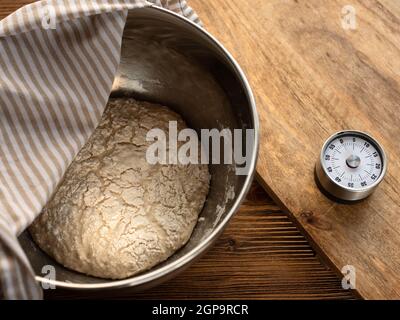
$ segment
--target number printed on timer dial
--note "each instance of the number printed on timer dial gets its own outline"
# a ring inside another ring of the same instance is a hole
[[[343,131],[334,135],[327,140],[321,152],[321,158],[317,164],[317,177],[322,187],[329,193],[335,197],[344,200],[359,200],[364,198],[371,194],[382,179],[385,173],[386,167],[386,157],[383,149],[375,139],[365,133],[357,131]]]

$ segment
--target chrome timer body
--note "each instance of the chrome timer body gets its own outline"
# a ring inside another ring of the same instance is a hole
[[[377,187],[384,177],[387,169],[387,159],[384,151],[381,145],[371,136],[363,132],[359,131],[348,130],[336,133],[327,140],[322,148],[321,153],[316,165],[316,177],[321,187],[329,194],[339,200],[351,201],[355,201],[363,199],[369,196]]]

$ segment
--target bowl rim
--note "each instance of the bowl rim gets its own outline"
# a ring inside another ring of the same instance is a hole
[[[119,288],[134,287],[150,283],[175,272],[182,268],[206,251],[210,247],[227,225],[229,221],[238,210],[246,195],[250,188],[255,173],[259,147],[259,119],[256,107],[255,99],[249,83],[243,71],[237,62],[224,46],[212,35],[203,28],[185,17],[166,9],[152,5],[142,10],[156,10],[179,19],[200,31],[220,49],[232,66],[243,86],[248,100],[252,118],[254,125],[255,138],[253,151],[251,155],[249,169],[250,174],[247,175],[242,188],[231,208],[224,218],[214,230],[196,246],[187,253],[178,259],[160,268],[129,278],[101,283],[91,283],[85,284],[54,280],[36,275],[35,278],[39,283],[66,289],[74,289],[93,290]]]

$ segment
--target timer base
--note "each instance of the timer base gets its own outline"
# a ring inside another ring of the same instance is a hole
[[[317,186],[319,190],[325,197],[334,202],[347,205],[355,205],[366,200],[370,195],[363,199],[355,200],[349,201],[351,200],[345,200],[338,198],[331,194],[327,191],[324,188],[321,184],[318,178],[317,174],[317,170],[315,167],[314,172],[314,179]]]

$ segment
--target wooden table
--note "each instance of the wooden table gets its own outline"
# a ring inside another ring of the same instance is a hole
[[[257,171],[261,182],[270,195],[289,212],[319,251],[333,263],[339,272],[346,265],[354,266],[356,273],[356,288],[363,297],[373,299],[400,299],[400,159],[398,155],[400,151],[400,2],[396,0],[329,0],[275,0],[228,0],[208,1],[192,0],[191,4],[198,12],[210,32],[217,36],[238,61],[248,76],[256,97],[262,127],[260,157]],[[328,199],[317,189],[314,179],[314,166],[324,141],[333,133],[344,129],[354,129],[369,132],[382,143],[389,157],[389,168],[386,178],[372,197],[355,205],[340,205]]]
[[[83,298],[87,297],[144,298],[156,299],[165,298],[230,298],[235,299],[250,298],[293,299],[316,298],[326,299],[335,298],[355,298],[352,292],[342,290],[340,279],[310,246],[306,239],[292,221],[292,217],[298,218],[295,222],[310,238],[318,242],[317,249],[325,257],[329,257],[339,269],[341,261],[335,260],[335,254],[326,248],[326,243],[319,235],[318,230],[331,230],[331,226],[311,212],[292,210],[293,215],[282,212],[256,183],[246,202],[216,245],[206,256],[177,278],[159,287],[140,294],[125,292],[95,293],[83,296],[75,292],[46,292],[46,298]],[[308,28],[299,29],[299,33],[313,38],[312,30],[320,30],[324,34],[323,24],[310,26],[317,19],[331,13],[331,6],[321,1],[263,1],[227,0],[209,1],[191,0],[190,4],[198,11],[208,30],[217,36],[234,55],[247,72],[257,98],[263,127],[262,140],[267,146],[262,148],[259,170],[260,180],[269,192],[289,211],[295,207],[296,201],[280,193],[280,180],[275,178],[282,168],[286,178],[294,169],[281,160],[283,153],[292,149],[298,151],[294,146],[298,140],[287,142],[287,138],[293,137],[293,122],[299,121],[296,128],[302,128],[303,123],[289,113],[281,118],[280,109],[284,104],[306,107],[308,91],[320,78],[308,78],[309,82],[295,82],[302,68],[314,76],[312,66],[303,64],[296,47],[292,47],[290,41],[297,45],[317,45],[322,40],[317,37],[311,42],[302,43],[295,37],[293,21],[310,24]],[[0,17],[7,15],[30,0],[2,0],[0,7]],[[331,98],[331,90],[325,90],[322,83],[314,95],[319,96],[322,104]],[[304,193],[303,200],[312,202],[315,192],[308,181],[304,187],[314,191]],[[385,297],[384,289],[368,293],[362,288],[361,292],[367,297]],[[294,179],[290,189],[284,183],[281,187],[293,191],[303,181]],[[333,59],[337,57],[328,51],[325,56]],[[283,150],[270,149],[274,144]],[[289,38],[284,32],[289,32],[295,38]],[[288,137],[281,134],[287,130]],[[389,15],[383,6],[384,14]],[[315,96],[310,97],[314,103]]]

